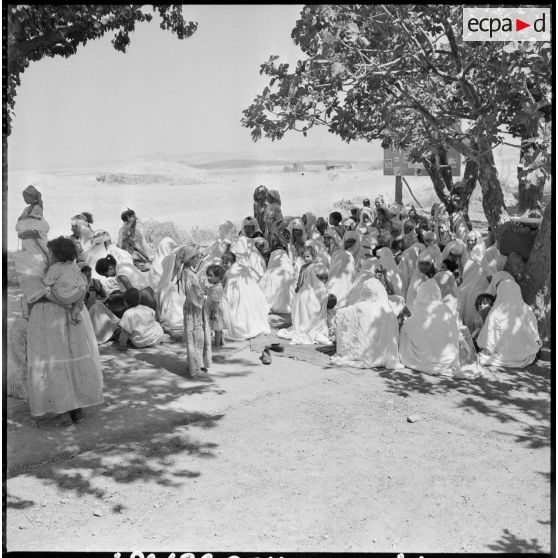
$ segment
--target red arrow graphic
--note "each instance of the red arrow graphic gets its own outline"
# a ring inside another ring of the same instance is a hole
[[[531,26],[530,24],[525,22],[521,20],[516,18],[516,31],[519,31],[526,28]]]

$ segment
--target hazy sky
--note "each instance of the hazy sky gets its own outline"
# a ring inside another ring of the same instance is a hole
[[[113,34],[79,47],[77,54],[68,58],[48,58],[29,64],[17,93],[13,131],[9,139],[9,168],[44,168],[71,165],[157,153],[179,154],[197,151],[234,151],[254,148],[249,130],[240,126],[241,112],[265,86],[267,80],[259,74],[259,66],[272,54],[280,55],[284,61],[294,63],[302,54],[290,37],[302,5],[185,6],[185,16],[199,22],[198,30],[192,38],[181,41],[159,28],[157,16],[152,22],[136,26],[126,55],[115,51],[110,43]],[[324,129],[314,130],[307,138],[294,132],[275,145],[266,140],[257,143],[257,148],[302,148],[306,146],[347,149],[346,144]],[[378,145],[373,150],[382,153]]]

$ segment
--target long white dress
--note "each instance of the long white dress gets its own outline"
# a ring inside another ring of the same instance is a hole
[[[291,259],[285,250],[277,249],[272,252],[268,264],[267,269],[259,283],[259,284],[271,311],[278,313],[290,313],[296,285],[296,279],[295,270]]]
[[[477,343],[482,350],[479,354],[480,364],[514,368],[523,368],[535,361],[537,353],[542,345],[538,330],[536,317],[532,309],[523,301],[519,285],[510,277],[503,275],[503,271],[501,276],[497,277],[496,299],[478,336]]]
[[[385,275],[392,287],[394,292],[393,294],[404,298],[403,282],[399,272],[399,270],[391,249],[385,247],[377,250],[377,253],[380,265],[385,269]]]
[[[225,293],[228,302],[230,325],[226,337],[233,340],[244,340],[255,337],[260,334],[270,334],[270,328],[268,320],[269,306],[261,289],[258,284],[259,278],[257,274],[251,267],[240,264],[236,261],[227,272]]]
[[[332,364],[343,365],[359,368],[374,368],[383,367],[389,369],[401,368],[398,352],[399,329],[397,319],[389,301],[387,293],[383,285],[376,278],[369,278],[355,286],[348,298],[348,305],[344,308],[338,309],[336,317],[336,329],[337,353],[331,358]]]
[[[460,371],[459,348],[459,332],[454,312],[442,301],[442,294],[437,282],[432,278],[422,283],[418,288],[412,311],[411,317],[406,320],[401,328],[399,352],[401,362],[408,368],[434,375],[451,375]]]
[[[299,292],[294,295],[292,306],[292,327],[278,330],[277,336],[291,341],[291,344],[312,344],[316,343],[329,344],[327,321],[327,293],[325,285],[318,279],[316,272],[320,267],[312,264],[306,269],[306,278]]]

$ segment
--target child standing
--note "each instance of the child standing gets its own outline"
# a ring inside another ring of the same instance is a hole
[[[220,347],[224,346],[223,335],[223,330],[227,329],[226,320],[227,306],[225,296],[225,292],[222,284],[225,276],[225,269],[219,265],[209,265],[206,271],[208,286],[207,291],[206,310],[209,317],[209,323],[211,330],[215,332],[215,336],[214,347]]]
[[[120,321],[121,332],[119,339],[119,346],[120,350],[126,351],[128,340],[137,348],[144,348],[159,344],[161,342],[170,339],[164,332],[160,324],[155,320],[155,312],[152,308],[140,304],[141,300],[141,294],[139,289],[131,288],[126,290],[123,296],[126,309]]]
[[[75,325],[81,322],[80,315],[87,289],[87,283],[76,262],[77,252],[74,243],[69,239],[63,237],[59,237],[51,241],[47,244],[53,262],[48,269],[43,282],[50,287],[53,295],[62,305],[70,305],[70,322]]]

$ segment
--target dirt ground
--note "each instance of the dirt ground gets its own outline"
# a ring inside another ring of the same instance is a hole
[[[270,367],[260,364],[257,343],[235,344],[215,356],[209,382],[192,381],[182,376],[183,365],[180,345],[119,353],[109,346],[101,349],[105,378],[105,405],[86,410],[86,421],[67,430],[40,430],[30,421],[25,404],[11,399],[8,404],[7,550],[82,551],[176,550],[402,552],[550,552],[551,433],[550,428],[551,363],[542,360],[526,370],[493,371],[474,381],[435,378],[406,370],[391,372],[329,367],[326,354],[310,362],[274,355]],[[409,415],[419,415],[417,422],[408,422]]]

